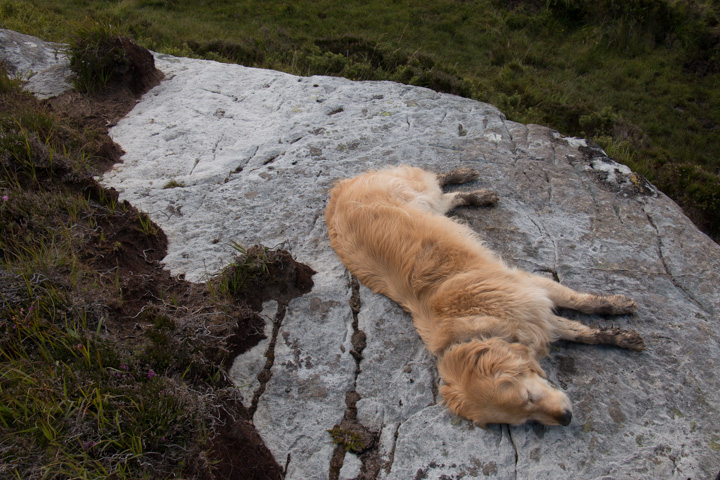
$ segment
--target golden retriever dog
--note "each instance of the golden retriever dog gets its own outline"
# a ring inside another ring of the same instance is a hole
[[[372,172],[338,182],[332,190],[326,214],[330,243],[348,270],[369,288],[394,300],[412,316],[415,328],[428,348],[437,358],[443,401],[451,411],[484,427],[490,423],[520,424],[532,420],[548,425],[569,425],[573,412],[568,397],[549,383],[537,359],[547,354],[549,342],[561,339],[590,344],[607,344],[634,350],[644,350],[643,340],[636,332],[609,328],[594,328],[557,315],[555,308],[573,309],[584,313],[629,314],[635,310],[634,301],[621,295],[601,296],[577,292],[549,279],[506,266],[498,256],[486,248],[471,229],[444,216],[452,208],[465,205],[490,206],[497,202],[497,196],[489,190],[443,193],[440,187],[453,183],[466,183],[479,177],[476,171],[463,168],[440,176],[408,165]]]

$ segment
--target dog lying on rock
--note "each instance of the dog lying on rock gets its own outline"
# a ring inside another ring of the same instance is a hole
[[[629,314],[635,310],[634,301],[621,295],[601,296],[577,292],[548,279],[506,266],[498,256],[485,247],[471,229],[443,215],[453,208],[465,205],[488,206],[497,203],[497,196],[489,190],[443,193],[441,186],[468,182],[478,178],[478,172],[463,168],[439,176],[415,167],[401,166],[372,172],[336,183],[325,214],[330,242],[347,269],[369,288],[394,300],[412,316],[415,327],[429,350],[436,356],[439,373],[443,381],[440,391],[444,402],[451,411],[484,427],[490,423],[520,424],[532,420],[548,425],[569,425],[573,412],[568,397],[549,383],[537,359],[547,354],[549,342],[561,339],[590,344],[608,344],[632,350],[644,350],[644,342],[636,332],[610,328],[594,328],[556,315],[555,308],[570,308],[584,313]]]

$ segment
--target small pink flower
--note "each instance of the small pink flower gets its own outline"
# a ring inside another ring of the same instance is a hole
[[[3,195],[2,198],[3,202],[7,202],[9,199],[8,195]]]
[[[150,369],[147,374],[148,379],[149,378],[153,378],[156,375],[154,371],[151,369]]]

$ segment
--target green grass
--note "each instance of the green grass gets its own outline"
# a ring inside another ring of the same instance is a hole
[[[365,449],[365,445],[363,445],[362,438],[360,434],[356,432],[335,426],[332,430],[327,430],[331,437],[335,445],[339,445],[349,452],[361,453]]]
[[[128,276],[120,256],[133,258],[141,253],[121,235],[134,234],[133,242],[158,235],[158,229],[146,215],[117,200],[117,194],[103,189],[93,181],[93,161],[100,145],[97,132],[76,129],[46,105],[20,90],[23,82],[10,78],[0,67],[0,477],[21,479],[110,478],[118,479],[173,478],[188,472],[211,472],[213,459],[207,447],[218,414],[217,391],[234,396],[222,373],[222,347],[208,344],[193,329],[178,329],[176,321],[189,307],[161,298],[147,300],[133,320],[147,327],[127,340],[108,333],[108,322],[115,319],[114,333],[118,331],[118,311],[126,301],[137,301],[138,293],[124,291]],[[118,259],[114,267],[100,266],[106,257]],[[226,322],[224,315],[216,312],[212,316]]]
[[[232,242],[229,247],[234,251],[235,255],[233,259],[228,266],[223,269],[216,277],[217,286],[215,289],[219,295],[231,297],[246,290],[248,286],[259,281],[267,277],[270,271],[270,266],[274,264],[277,260],[276,256],[277,252],[266,247],[258,246],[246,248],[236,242]]]
[[[104,280],[82,258],[86,243],[95,238],[93,232],[105,207],[92,202],[64,180],[68,174],[88,175],[84,160],[88,153],[79,146],[85,143],[82,132],[74,132],[45,107],[19,91],[19,82],[13,81],[0,71],[0,191],[0,293],[0,452],[4,473],[15,478],[96,478],[114,474],[123,479],[150,472],[140,467],[146,450],[162,451],[162,438],[188,443],[187,438],[197,427],[192,406],[176,402],[176,397],[162,397],[159,392],[184,387],[167,378],[150,378],[151,365],[136,361],[136,356],[101,338],[104,316],[102,305],[110,301],[111,292],[104,286]]]
[[[102,22],[97,22],[80,26],[69,43],[68,50],[71,70],[75,73],[74,86],[78,91],[89,93],[100,91],[106,88],[112,80],[126,73],[130,66],[130,62],[126,57],[126,53],[122,46],[116,39],[124,33],[119,27]]]
[[[353,79],[385,79],[428,87],[493,103],[515,121],[548,125],[564,134],[585,136],[606,147],[612,156],[644,175],[680,203],[699,226],[718,240],[720,233],[720,49],[720,7],[711,1],[657,0],[522,0],[515,2],[488,0],[461,2],[447,0],[345,1],[232,1],[194,2],[187,0],[68,0],[61,2],[46,0],[1,0],[0,17],[4,26],[58,41],[71,41],[78,27],[94,21],[123,30],[146,47],[158,51],[276,69],[300,75],[321,74],[343,76]]]
[[[115,475],[120,478],[150,477],[158,472],[142,467],[148,453],[166,455],[166,463],[178,465],[184,456],[170,445],[190,444],[202,420],[191,401],[187,386],[167,376],[158,376],[149,364],[138,361],[131,355],[123,355],[113,343],[101,341],[88,332],[88,325],[75,323],[83,315],[73,315],[60,326],[48,320],[47,312],[42,311],[42,299],[26,308],[14,309],[3,319],[1,347],[3,367],[0,396],[1,402],[0,417],[2,456],[6,467],[20,478],[97,478]]]

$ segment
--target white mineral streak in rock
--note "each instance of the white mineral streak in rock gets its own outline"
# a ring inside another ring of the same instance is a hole
[[[215,273],[232,257],[228,242],[282,246],[316,271],[313,291],[290,302],[277,338],[272,374],[255,412],[253,422],[290,479],[328,478],[334,446],[327,431],[343,419],[346,391],[358,391],[358,420],[379,435],[374,452],[384,464],[378,477],[391,479],[476,477],[535,479],[580,478],[711,478],[717,473],[720,408],[718,328],[720,248],[697,230],[672,202],[652,190],[635,192],[627,169],[592,151],[582,139],[565,139],[543,127],[510,122],[492,105],[389,82],[358,82],[326,77],[301,78],[277,72],[159,55],[156,64],[167,76],[110,132],[127,154],[102,180],[158,223],[170,239],[166,267],[195,282]],[[351,353],[353,336],[350,278],[328,244],[323,214],[332,182],[371,169],[403,162],[442,172],[462,165],[480,169],[481,179],[465,188],[494,188],[501,200],[494,209],[461,209],[454,215],[480,233],[511,264],[553,276],[576,289],[632,295],[640,306],[636,317],[606,318],[577,315],[585,321],[638,328],[649,348],[641,354],[603,347],[559,343],[543,362],[551,379],[566,390],[576,407],[572,425],[564,428],[494,426],[485,431],[449,414],[438,402],[436,366],[412,328],[411,320],[392,302],[361,287],[358,326],[368,339],[358,373]],[[348,454],[340,476],[354,475],[360,469],[356,455]],[[252,372],[236,375],[239,383],[256,385]],[[256,359],[237,360],[251,371]],[[163,189],[173,179],[183,187]]]

